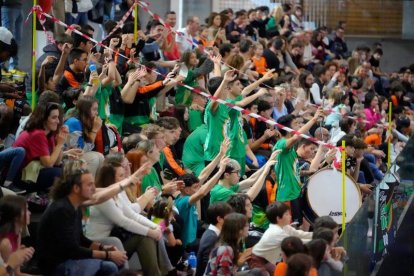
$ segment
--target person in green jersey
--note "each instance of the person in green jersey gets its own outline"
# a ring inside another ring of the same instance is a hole
[[[208,163],[217,154],[219,145],[226,136],[231,140],[230,157],[237,160],[241,167],[241,175],[244,175],[245,169],[245,157],[247,150],[248,144],[246,136],[243,130],[243,121],[240,112],[216,101],[210,101],[206,107],[205,116],[205,122],[208,128],[208,132],[205,144],[205,159]],[[273,78],[273,70],[269,71],[260,79],[244,88],[234,70],[230,70],[225,73],[224,78],[216,77],[210,79],[208,86],[210,93],[214,92],[214,96],[220,99],[225,100],[234,105],[240,107],[244,107],[259,97],[267,93],[267,90],[261,88],[258,92],[246,97],[245,96],[249,94],[261,84]],[[249,158],[257,162],[254,154],[249,154]]]
[[[306,160],[312,158],[316,151],[317,145],[308,140],[304,140],[298,148],[294,147],[301,139],[301,137],[285,130],[280,128],[279,131],[283,137],[275,144],[273,150],[282,150],[278,157],[275,167],[276,176],[278,184],[278,188],[276,200],[280,202],[289,202],[292,212],[292,216],[294,221],[302,225],[303,217],[300,202],[300,196],[302,185],[300,178],[300,171],[298,159],[299,157]],[[295,115],[290,114],[283,116],[278,119],[278,123],[284,126],[294,129],[301,133],[307,133],[312,126],[317,122],[318,118],[325,116],[322,108],[319,108],[316,112],[313,118],[301,127]],[[311,164],[311,168],[315,170],[319,165]]]
[[[254,200],[260,191],[263,184],[271,168],[276,163],[275,159],[280,151],[275,151],[264,166],[258,170],[247,179],[240,182],[240,171],[241,167],[236,160],[232,159],[231,160],[226,167],[224,172],[221,177],[219,183],[211,190],[210,195],[210,204],[219,201],[227,201],[230,197],[232,195],[238,192],[245,192],[252,201]]]
[[[189,111],[189,116],[188,125],[190,132],[192,132],[196,129],[203,124],[203,119],[205,107],[207,102],[207,98],[199,94],[193,92],[192,97],[192,102],[189,108],[188,113]],[[197,89],[202,90],[202,88],[197,87]]]
[[[206,136],[208,131],[207,126],[204,124],[200,126],[188,136],[184,144],[182,160],[185,166],[193,172],[197,176],[199,176],[201,172],[205,167],[204,158],[204,149],[203,151]]]

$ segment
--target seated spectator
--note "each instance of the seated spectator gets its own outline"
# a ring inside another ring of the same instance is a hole
[[[24,245],[21,244],[22,232],[30,222],[30,212],[25,198],[21,196],[11,195],[0,198],[0,212],[1,216],[0,223],[0,256],[3,261],[8,264],[12,271],[7,270],[7,275],[21,275],[20,266],[14,263],[15,264],[10,265],[10,259],[13,253],[17,253]],[[34,250],[31,248],[24,254],[32,255]]]
[[[157,254],[157,242],[161,237],[161,232],[157,224],[152,222],[132,209],[131,204],[125,192],[123,191],[105,202],[91,207],[89,222],[87,226],[87,236],[92,238],[103,238],[111,236],[115,236],[120,239],[129,257],[136,251],[138,255],[145,274],[161,275]],[[113,162],[106,162],[99,171],[96,182],[98,188],[105,188],[113,183],[125,180],[125,171],[121,163]]]
[[[67,146],[70,148],[78,148],[84,150],[83,158],[86,162],[90,171],[94,175],[96,175],[97,171],[102,164],[104,158],[102,154],[92,149],[95,149],[95,143],[97,135],[101,130],[102,125],[102,121],[98,115],[98,101],[93,96],[82,96],[77,102],[75,109],[68,113],[68,118],[65,122],[65,124],[68,128],[70,134]]]
[[[208,262],[210,254],[212,250],[218,241],[221,230],[223,226],[225,216],[231,213],[232,209],[227,203],[223,202],[218,202],[211,204],[207,210],[207,217],[209,224],[208,228],[203,234],[200,240],[198,253],[197,254],[197,263],[196,276],[203,276]]]
[[[51,193],[53,200],[52,204],[48,206],[39,223],[38,241],[39,267],[44,274],[55,274],[59,275],[63,273],[70,275],[79,275],[82,273],[89,275],[93,275],[99,271],[103,275],[111,275],[119,270],[117,265],[121,265],[128,259],[125,253],[108,246],[103,246],[86,238],[83,234],[81,221],[82,215],[82,206],[87,206],[95,204],[99,204],[113,197],[124,190],[127,186],[136,184],[149,170],[149,166],[143,166],[142,169],[121,182],[116,183],[104,189],[95,190],[95,186],[93,176],[86,170],[78,165],[79,162],[70,161],[65,166],[64,173],[59,182],[54,185]]]
[[[247,237],[248,233],[248,227],[249,225],[247,219],[244,215],[237,213],[232,213],[225,216],[224,221],[217,245],[211,252],[209,261],[206,268],[204,275],[236,275],[237,267],[241,265],[250,257],[251,251],[249,250],[240,253],[240,243],[243,238]]]
[[[56,103],[47,103],[49,104],[37,106],[26,124],[25,129],[20,135],[12,147],[16,148],[20,147],[25,149],[26,155],[23,164],[23,171],[22,180],[37,183],[31,188],[40,191],[44,191],[53,185],[55,177],[61,176],[61,168],[55,166],[60,165],[63,152],[63,147],[68,135],[68,131],[67,127],[62,127],[62,122],[63,112],[61,106]]]
[[[1,166],[0,174],[6,168],[7,174],[4,181],[2,186],[18,194],[26,191],[17,187],[15,183],[19,181],[18,176],[19,170],[25,158],[25,152],[24,148],[16,147],[18,148],[11,148],[1,151],[0,152],[0,168]]]
[[[266,215],[270,223],[269,227],[260,240],[253,248],[252,252],[253,254],[250,263],[250,268],[257,267],[265,268],[272,276],[277,262],[281,260],[281,244],[284,239],[289,236],[296,236],[302,239],[303,242],[308,242],[312,237],[312,232],[306,232],[294,229],[290,224],[292,219],[289,206],[280,202],[270,204],[266,210]]]
[[[293,236],[291,236],[284,239],[283,240],[281,244],[282,255],[282,259],[283,261],[277,264],[275,269],[274,276],[285,276],[288,265],[287,264],[287,260],[293,255],[298,253],[302,253],[306,254],[306,248],[300,238]],[[317,271],[315,268],[311,268],[310,272],[310,276],[315,276],[317,275]]]

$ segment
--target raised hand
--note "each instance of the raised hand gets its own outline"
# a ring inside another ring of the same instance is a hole
[[[231,160],[229,157],[225,157],[220,161],[219,170],[220,172],[224,172],[227,165]]]
[[[41,64],[42,67],[46,66],[46,65],[51,63],[57,59],[55,56],[47,56]]]
[[[65,142],[69,134],[69,131],[67,126],[62,126],[59,130],[59,131],[56,137],[56,144],[59,145],[63,145]]]
[[[223,80],[228,82],[232,81],[237,78],[236,70],[229,70],[227,71],[226,71],[224,75],[224,79]]]
[[[112,37],[114,38],[111,38],[109,45],[110,48],[113,49],[119,44],[119,40],[121,40],[117,37]]]
[[[221,144],[219,154],[225,155],[227,152],[231,143],[229,139],[227,138],[225,138]]]
[[[272,70],[268,70],[261,79],[264,81],[271,80],[273,78],[275,69],[270,69]]]
[[[272,160],[275,160],[278,155],[283,151],[279,149],[275,151],[271,154],[271,155],[268,161],[268,162]]]

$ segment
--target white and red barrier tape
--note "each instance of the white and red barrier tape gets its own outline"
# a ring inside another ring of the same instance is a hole
[[[308,135],[301,133],[295,130],[280,124],[271,119],[268,119],[257,114],[253,113],[248,110],[244,109],[218,98],[211,95],[199,89],[192,87],[181,82],[176,83],[188,89],[209,99],[212,100],[236,110],[244,114],[257,119],[257,120],[262,121],[272,126],[275,126],[288,132],[294,134],[330,149],[337,147],[329,143],[326,143]],[[32,10],[36,10],[37,13],[42,15],[48,18],[53,21],[53,22],[62,26],[89,40],[94,43],[99,45],[114,52],[114,50],[106,46],[85,34],[81,32],[72,26],[69,26],[65,23],[61,21],[57,18],[43,12],[40,6],[35,6]],[[152,71],[164,77],[166,77],[155,70]],[[120,54],[119,55],[127,59],[130,59],[124,55]]]

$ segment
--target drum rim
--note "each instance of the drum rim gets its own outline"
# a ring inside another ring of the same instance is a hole
[[[306,183],[306,200],[311,211],[316,217],[316,218],[321,217],[320,215],[316,213],[309,201],[309,197],[307,192],[307,188],[310,180],[311,180],[313,176],[322,171],[329,170],[337,170],[334,168],[329,167],[327,168],[323,168],[317,171],[311,176],[308,179]],[[362,204],[362,193],[358,184],[349,173],[346,173],[346,177],[347,175],[351,181],[356,187],[358,191],[359,200],[358,201],[359,203],[358,210],[361,208]],[[350,223],[353,219],[355,217],[356,213],[355,214],[348,222],[345,223]],[[339,169],[338,172],[342,174],[342,173]]]

